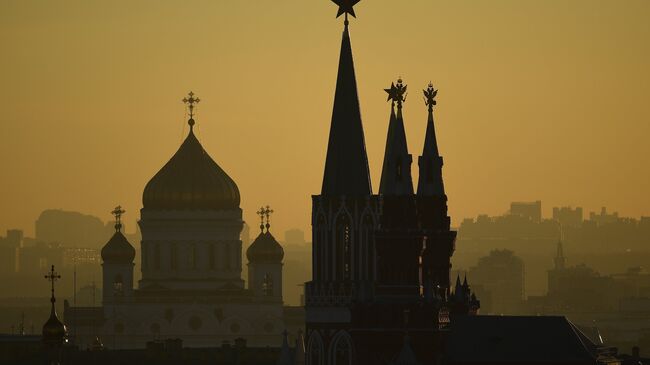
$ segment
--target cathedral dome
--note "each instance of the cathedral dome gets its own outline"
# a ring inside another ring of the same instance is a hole
[[[123,263],[128,264],[133,263],[136,254],[135,249],[128,241],[124,235],[118,230],[101,250],[101,254],[102,260],[106,263]]]
[[[280,263],[284,256],[284,251],[281,245],[276,240],[271,233],[267,231],[260,233],[247,250],[246,255],[250,263],[251,262]]]
[[[189,134],[175,154],[147,184],[143,194],[143,205],[145,209],[162,210],[231,210],[239,208],[240,200],[239,189],[235,183],[208,154],[203,148],[191,129]],[[190,118],[191,127],[194,121]]]

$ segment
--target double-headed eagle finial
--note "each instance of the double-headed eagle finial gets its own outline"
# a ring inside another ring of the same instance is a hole
[[[430,82],[427,89],[422,91],[424,92],[425,105],[427,105],[430,113],[431,112],[433,111],[433,106],[437,104],[435,98],[437,94],[438,90],[435,90],[432,83]]]
[[[404,85],[401,77],[397,79],[397,83],[391,83],[391,87],[387,89],[383,89],[388,93],[388,97],[387,101],[392,101],[393,104],[397,103],[398,108],[402,108],[402,103],[406,101],[407,89],[407,85]]]

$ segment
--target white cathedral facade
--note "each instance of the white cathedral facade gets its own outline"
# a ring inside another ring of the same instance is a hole
[[[74,342],[83,349],[101,341],[108,348],[143,348],[151,340],[178,338],[188,347],[214,347],[242,337],[252,346],[277,346],[281,341],[281,333],[284,329],[282,289],[282,263],[284,251],[269,231],[267,210],[267,223],[246,253],[248,261],[248,288],[242,278],[242,243],[239,237],[243,224],[239,190],[236,184],[205,151],[193,132],[193,107],[196,100],[191,93],[189,99],[184,99],[190,106],[189,133],[177,152],[148,183],[144,190],[139,224],[142,235],[140,261],[141,280],[134,284],[135,250],[121,232],[120,209],[116,209],[116,232],[102,250],[103,294],[102,307],[72,307],[66,304],[65,319]]]

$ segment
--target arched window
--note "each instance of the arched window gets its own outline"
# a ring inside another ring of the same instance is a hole
[[[310,336],[306,355],[307,365],[324,365],[324,352],[322,340],[320,336],[317,332],[313,332]]]
[[[333,365],[352,365],[352,348],[349,337],[344,335],[340,335],[335,341],[332,355]]]
[[[265,296],[273,296],[273,290],[274,292],[273,283],[273,279],[271,274],[267,273],[264,276],[262,283],[262,291]]]
[[[122,296],[123,294],[123,281],[122,276],[119,274],[115,276],[113,283],[113,291],[115,296]]]
[[[374,278],[374,272],[373,274],[374,267],[373,265],[374,261],[372,247],[372,240],[374,227],[374,223],[370,211],[366,211],[361,220],[360,245],[358,256],[359,270],[358,268],[359,276],[363,279],[367,279]]]
[[[350,260],[351,254],[351,246],[352,236],[350,217],[344,213],[338,217],[336,225],[336,279],[342,280],[346,280],[350,279],[351,264]]]

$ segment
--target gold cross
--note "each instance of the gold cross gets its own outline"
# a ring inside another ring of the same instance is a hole
[[[189,97],[186,97],[182,99],[183,103],[188,105],[190,119],[192,119],[194,114],[193,111],[195,104],[199,104],[200,100],[197,96],[195,99],[194,94],[191,90],[188,94]]]
[[[52,265],[51,268],[50,272],[46,275],[44,276],[47,280],[51,282],[51,287],[52,299],[54,299],[54,282],[62,277],[54,270],[54,265]]]
[[[125,211],[119,204],[111,213],[115,218],[115,225],[116,231],[118,231],[122,228],[121,221],[121,217],[125,212]]]

